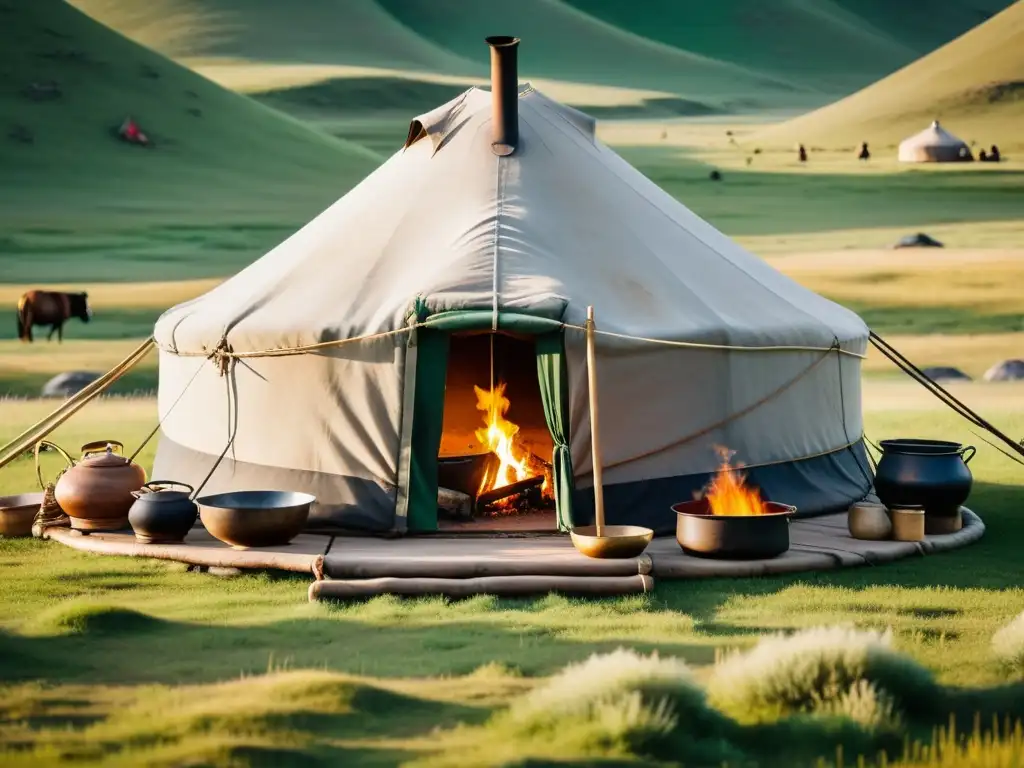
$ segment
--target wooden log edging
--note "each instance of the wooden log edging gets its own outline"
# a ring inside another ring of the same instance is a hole
[[[320,555],[288,553],[264,550],[238,550],[227,547],[209,547],[186,544],[144,544],[131,537],[124,537],[117,540],[106,539],[100,534],[85,535],[68,528],[49,528],[46,532],[46,537],[74,549],[95,554],[153,558],[215,568],[237,568],[249,570],[276,570],[317,575],[316,562]]]
[[[614,560],[599,560],[572,556],[524,558],[520,560],[457,558],[385,556],[356,558],[338,552],[329,554],[324,558],[323,574],[330,579],[426,578],[459,579],[513,577],[576,577],[603,578],[645,575],[651,573],[651,558],[645,555],[638,558]]]
[[[540,576],[497,576],[473,578],[387,578],[315,581],[309,586],[308,597],[311,602],[323,600],[350,600],[382,595],[417,596],[439,595],[454,598],[461,598],[481,594],[524,597],[544,595],[553,592],[569,595],[597,597],[648,593],[653,590],[654,579],[647,575],[638,574],[626,577]]]

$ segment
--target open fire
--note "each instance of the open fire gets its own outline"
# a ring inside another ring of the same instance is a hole
[[[552,499],[547,465],[522,446],[519,436],[519,426],[505,418],[511,404],[505,395],[506,383],[500,381],[490,391],[474,385],[477,401],[477,409],[483,412],[485,426],[476,430],[475,434],[478,441],[498,458],[498,463],[486,472],[477,491],[477,497],[509,486],[510,496],[518,495],[510,486],[518,485],[533,478],[544,478],[540,487],[542,498]],[[513,506],[507,497],[492,502],[495,507]],[[524,491],[537,485],[528,484],[523,487]]]
[[[730,465],[730,460],[735,452],[716,445],[716,450],[722,459],[722,463],[717,474],[703,496],[707,501],[712,515],[721,516],[751,516],[768,514],[769,511],[761,497],[759,490],[746,485],[745,476]]]

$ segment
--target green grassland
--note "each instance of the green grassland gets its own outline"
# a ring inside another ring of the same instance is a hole
[[[765,130],[755,137],[760,143],[793,145],[796,141],[829,147],[854,146],[866,139],[875,147],[890,146],[926,127],[934,119],[940,119],[946,128],[964,140],[985,147],[994,143],[1017,152],[1024,148],[1020,127],[1024,122],[1024,2],[1017,3],[948,44],[857,93],[821,109]]]
[[[453,748],[457,755],[475,733],[450,729],[477,727],[502,706],[567,663],[622,645],[684,658],[702,680],[720,650],[748,646],[765,632],[847,622],[863,628],[893,628],[897,646],[930,668],[942,684],[963,690],[959,726],[969,730],[976,687],[998,689],[1007,680],[988,650],[992,633],[1024,608],[1024,584],[1016,561],[1022,529],[1020,468],[983,444],[973,466],[978,483],[969,503],[983,515],[989,530],[981,541],[961,551],[861,569],[764,579],[659,582],[652,596],[591,601],[551,597],[529,600],[376,599],[338,607],[305,603],[306,578],[249,574],[227,581],[162,562],[92,556],[34,540],[0,541],[0,552],[6,565],[0,612],[0,679],[5,681],[0,712],[0,740],[7,765],[42,765],[59,754],[75,755],[91,764],[153,764],[282,765],[344,759],[354,764],[392,765]],[[150,429],[155,415],[152,400],[105,399],[92,405],[53,435],[58,443],[72,449],[89,439],[113,437],[133,448]],[[919,411],[868,394],[867,431],[874,439],[910,434],[974,441],[964,424],[904,383],[900,397],[919,400]],[[45,411],[45,404],[0,402],[0,442]],[[988,415],[1013,434],[1024,432],[1020,390]],[[529,739],[508,742],[492,732],[489,761],[522,759],[533,749]],[[3,471],[0,494],[30,488],[35,474],[28,459]],[[60,467],[56,457],[43,459],[48,477]],[[147,466],[154,453],[151,445],[140,457]]]
[[[1022,4],[879,84],[880,96],[837,104],[852,132],[814,134],[809,164],[796,163],[789,128],[775,114],[698,116],[701,112],[825,103],[913,61],[1007,6],[998,0],[898,3],[869,0],[628,4],[603,0],[470,4],[358,0],[280,3],[263,0],[72,0],[71,6],[55,0],[0,0],[0,308],[0,445],[49,413],[57,403],[30,398],[50,376],[65,370],[108,370],[138,345],[162,310],[200,294],[288,237],[401,146],[410,118],[487,76],[485,34],[509,31],[522,37],[521,71],[548,92],[597,114],[600,137],[669,193],[792,278],[850,307],[919,365],[956,365],[974,377],[1024,346],[1024,162],[1014,157],[997,167],[901,169],[886,146],[889,124],[914,131],[923,108],[987,84],[1024,79],[1016,45]],[[165,562],[93,556],[37,540],[0,540],[0,763],[13,766],[70,762],[107,765],[669,765],[693,756],[684,750],[652,758],[644,743],[614,733],[615,723],[644,713],[607,710],[597,735],[566,713],[551,712],[557,738],[509,728],[502,711],[567,664],[622,645],[687,660],[702,685],[725,649],[750,647],[764,633],[840,623],[894,630],[896,646],[933,672],[960,730],[970,731],[974,714],[1024,716],[1024,695],[990,651],[992,634],[1024,609],[1019,543],[1024,534],[1022,470],[873,352],[864,363],[864,418],[870,439],[914,435],[978,444],[971,505],[989,526],[982,541],[957,552],[846,571],[743,580],[661,581],[649,596],[602,600],[378,599],[334,606],[306,602],[308,578],[257,573],[224,580]],[[727,740],[781,766],[811,765],[813,755],[850,766],[878,742],[846,721],[797,718],[733,728]],[[107,397],[93,402],[51,437],[72,452],[87,440],[118,439],[133,451],[157,423],[154,398],[126,395],[157,386],[156,356],[152,354]],[[96,317],[66,325],[64,345],[16,342],[13,309],[22,290],[35,284],[89,290]],[[1013,437],[1024,437],[1024,385],[968,383],[950,389]],[[900,762],[906,766],[1016,766],[1024,762],[1021,732],[995,747],[975,741],[967,752]],[[1006,99],[978,113],[977,139],[989,143],[1017,114]],[[154,150],[121,145],[108,131],[130,112],[156,140]],[[0,470],[0,495],[30,491],[38,485],[30,458]],[[938,236],[947,249],[894,251],[888,245],[915,230]],[[25,86],[53,80],[61,91],[53,101],[26,98]],[[876,158],[859,164],[847,149],[862,138],[871,139]],[[914,721],[904,735],[928,743],[934,723]],[[43,456],[45,478],[60,471],[58,457]],[[211,73],[254,99],[215,84],[195,72]],[[149,468],[156,448],[151,442],[138,457]]]

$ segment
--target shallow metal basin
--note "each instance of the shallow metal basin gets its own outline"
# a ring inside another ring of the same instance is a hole
[[[570,530],[570,535],[575,548],[587,557],[605,559],[627,559],[641,555],[653,538],[653,530],[641,526],[603,525],[601,537],[597,535],[596,525],[576,527]]]
[[[302,531],[309,517],[311,505],[316,501],[316,497],[305,493],[285,491],[250,490],[215,494],[196,499],[203,525],[214,537],[236,548],[246,548],[280,546],[287,544]]]

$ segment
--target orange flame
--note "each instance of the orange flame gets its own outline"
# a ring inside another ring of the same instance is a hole
[[[527,451],[518,445],[519,426],[505,418],[511,402],[505,395],[506,383],[500,382],[490,391],[474,385],[477,401],[477,409],[484,412],[485,427],[476,430],[475,435],[478,441],[498,457],[499,463],[496,469],[485,474],[478,490],[478,494],[514,483],[544,473],[544,480],[541,491],[544,496],[550,495],[549,472],[542,466],[532,466],[540,463]]]
[[[705,494],[712,515],[721,516],[749,516],[766,514],[767,510],[757,488],[751,488],[745,484],[745,477],[733,469],[729,462],[734,453],[722,447],[715,447],[722,459],[722,466]]]

